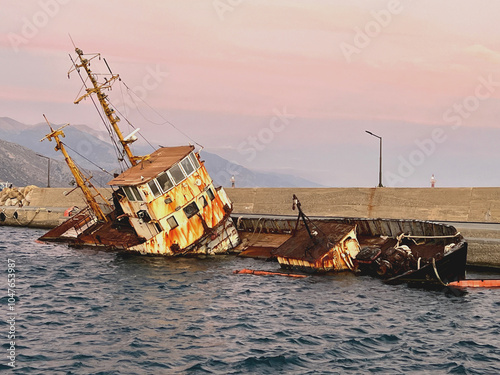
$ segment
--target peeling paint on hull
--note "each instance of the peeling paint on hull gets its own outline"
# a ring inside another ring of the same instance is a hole
[[[144,254],[172,256],[205,255],[225,254],[229,252],[238,245],[240,241],[238,233],[234,225],[232,220],[228,217],[210,232],[204,235],[189,246],[174,252],[171,247],[167,246],[163,232],[154,237],[142,244],[128,248],[127,250],[134,251]]]

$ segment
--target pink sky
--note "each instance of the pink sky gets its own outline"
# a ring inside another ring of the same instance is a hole
[[[131,88],[148,86],[146,101],[166,118],[212,151],[252,168],[294,173],[329,186],[374,186],[377,182],[378,142],[364,133],[365,128],[384,137],[384,174],[389,173],[387,186],[427,186],[431,173],[435,173],[439,186],[474,185],[499,185],[500,180],[471,175],[477,168],[466,171],[471,180],[454,179],[448,168],[456,158],[454,145],[469,140],[475,129],[489,139],[497,129],[500,116],[500,35],[498,21],[500,2],[496,1],[347,1],[321,0],[285,1],[233,0],[141,1],[48,0],[17,2],[3,0],[1,4],[0,43],[0,115],[30,124],[41,122],[43,112],[55,123],[87,124],[96,128],[102,127],[90,102],[72,105],[81,85],[77,76],[67,79],[70,63],[68,55],[73,49],[68,33],[84,52],[101,52],[111,66]],[[163,144],[187,142],[169,127],[159,127],[144,121],[140,113],[157,122],[161,120],[148,108],[141,105],[141,112],[131,111],[131,117],[147,136]],[[432,139],[432,131],[437,128],[445,130],[447,140],[440,143],[420,162],[415,139]],[[467,148],[471,159],[480,164],[499,156],[496,149],[486,153],[482,144]],[[277,110],[291,115],[281,131],[270,128]],[[403,160],[414,163],[412,174],[401,173]],[[367,45],[360,45],[358,29],[370,34]],[[342,51],[348,45],[359,51],[348,56]],[[261,137],[265,142],[252,146],[251,137]],[[150,79],[151,71],[161,72],[156,81]],[[113,93],[119,101],[122,92],[118,87]],[[468,107],[458,113],[456,105]]]

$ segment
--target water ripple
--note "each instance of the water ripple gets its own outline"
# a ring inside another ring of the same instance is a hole
[[[44,231],[2,227],[0,233],[0,251],[7,257],[16,260],[16,365],[15,374],[295,374],[350,374],[369,373],[392,374],[497,374],[500,355],[499,290],[472,290],[461,296],[439,291],[425,291],[404,286],[387,286],[375,279],[344,274],[310,277],[303,279],[233,275],[232,270],[244,268],[278,270],[277,264],[230,256],[196,259],[143,257],[122,253],[69,248],[60,244],[45,244],[34,242]],[[8,299],[4,294],[0,299],[0,305],[6,313]],[[8,369],[7,362],[0,361],[0,371]],[[5,319],[0,324],[4,331],[9,327]],[[6,352],[10,344],[3,342],[2,349]]]

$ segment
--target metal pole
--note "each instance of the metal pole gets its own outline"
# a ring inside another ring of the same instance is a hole
[[[48,160],[48,164],[47,179],[47,187],[50,188],[50,160],[52,159],[43,155],[41,155],[37,153],[36,155],[40,157],[45,158]]]
[[[379,161],[379,183],[378,187],[383,187],[382,182],[382,137],[380,137],[380,149],[379,154],[380,152]]]
[[[365,132],[379,139],[379,149],[380,147],[379,154],[379,182],[378,187],[383,187],[382,180],[382,137],[375,134],[367,130]]]

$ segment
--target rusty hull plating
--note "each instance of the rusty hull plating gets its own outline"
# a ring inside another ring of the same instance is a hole
[[[356,235],[356,225],[348,224],[342,224],[335,222],[324,221],[316,223],[315,226],[317,231],[313,240],[304,228],[300,229],[296,234],[279,247],[272,253],[283,268],[288,268],[299,269],[305,271],[314,272],[345,271],[354,269],[354,260],[359,251],[359,245]]]
[[[288,233],[291,242],[279,244],[269,253],[269,257],[281,257],[285,268],[291,268],[309,272],[340,271],[342,267],[330,268],[333,263],[330,258],[335,249],[334,243],[338,245],[344,241],[350,241],[338,247],[340,249],[348,247],[355,248],[355,237],[350,234],[345,236],[349,228],[355,228],[356,238],[360,250],[354,259],[354,273],[360,275],[370,275],[381,278],[388,284],[406,283],[427,288],[440,287],[450,282],[465,279],[465,271],[467,256],[467,243],[455,227],[442,223],[414,220],[391,219],[341,218],[319,218],[308,222],[310,234],[319,238],[315,244],[305,227],[305,223],[297,223],[297,219],[267,215],[236,214],[232,215],[244,240],[240,247],[249,246],[250,250],[249,255],[244,248],[240,255],[252,257],[261,253],[257,249],[266,249],[258,237],[266,238],[279,233],[283,236]],[[331,243],[321,240],[331,234]],[[253,241],[244,241],[248,233]],[[404,259],[400,257],[402,250],[407,254]],[[331,222],[327,228],[321,225],[325,222]],[[348,226],[344,229],[340,226],[336,228],[335,224]],[[414,259],[407,264],[408,257]],[[386,257],[391,251],[393,257]],[[314,234],[315,229],[319,235]],[[384,265],[385,269],[379,266]]]

